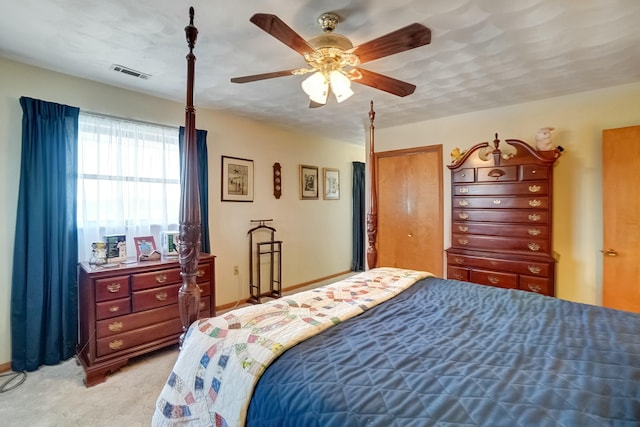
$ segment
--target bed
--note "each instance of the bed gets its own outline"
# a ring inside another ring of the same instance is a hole
[[[190,310],[197,301],[197,286],[188,278],[197,262],[196,208],[190,202],[198,197],[189,183],[189,162],[196,153],[187,151],[183,171],[184,203],[181,207],[181,233],[179,251],[184,280],[179,296],[181,315],[185,329],[180,354],[156,402],[152,426],[386,426],[637,426],[640,422],[640,315],[572,302],[518,290],[503,289],[435,277],[428,272],[378,267],[335,283],[261,304],[237,309],[216,317],[198,320]],[[369,247],[367,251],[369,267],[375,266],[375,186],[372,186],[371,211],[368,218]],[[186,140],[196,120],[192,105],[193,59],[188,58]],[[193,9],[187,35],[191,56],[193,32]],[[373,109],[371,113],[371,149],[373,153]]]

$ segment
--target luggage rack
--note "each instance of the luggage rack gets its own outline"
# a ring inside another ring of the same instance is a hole
[[[249,237],[250,265],[249,280],[250,296],[247,302],[260,305],[262,297],[280,298],[282,296],[281,292],[282,282],[281,278],[282,262],[282,240],[275,240],[275,228],[265,224],[274,220],[272,219],[265,219],[261,220],[251,220],[251,222],[259,224],[248,231]],[[265,255],[269,257],[269,292],[264,295],[261,294],[261,258]],[[255,253],[253,249],[254,237],[258,232],[269,232],[269,240],[261,241],[255,243]],[[256,273],[254,281],[254,261],[256,265]]]

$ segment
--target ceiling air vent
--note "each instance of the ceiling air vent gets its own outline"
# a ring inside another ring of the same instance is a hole
[[[112,70],[135,77],[147,80],[151,75],[138,71],[132,69],[121,65],[115,64],[113,64],[111,68]]]

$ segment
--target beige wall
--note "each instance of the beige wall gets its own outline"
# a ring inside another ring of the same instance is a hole
[[[553,140],[565,149],[554,170],[554,200],[553,243],[557,258],[557,296],[564,299],[593,304],[601,304],[602,269],[600,253],[602,238],[601,135],[603,129],[640,125],[640,83],[599,90],[423,122],[405,126],[376,130],[376,152],[423,145],[442,144],[446,163],[450,162],[449,153],[455,147],[466,149],[479,142],[492,141],[497,131],[500,139],[521,139],[533,145],[536,129],[546,126],[554,126]],[[450,217],[450,177],[449,170],[445,168],[445,219]],[[450,225],[448,219],[445,223],[445,248],[450,247]]]
[[[251,219],[273,218],[277,238],[283,240],[283,287],[287,287],[349,270],[351,259],[351,161],[365,161],[364,144],[360,146],[289,131],[257,122],[203,109],[197,109],[197,128],[208,130],[210,222],[212,251],[217,257],[217,304],[227,304],[248,296],[248,231]],[[84,110],[157,123],[178,126],[184,123],[184,103],[164,100],[21,64],[0,58],[0,168],[4,177],[0,182],[0,198],[3,202],[0,218],[0,233],[4,238],[4,256],[0,257],[0,364],[10,361],[10,297],[13,247],[19,182],[22,112],[18,101],[21,95],[79,107]],[[220,202],[220,155],[248,158],[254,160],[255,192],[253,203]],[[340,169],[342,197],[337,201],[300,201],[298,195],[298,167],[300,163]],[[282,165],[283,179],[283,195],[278,201],[273,197],[272,166],[275,161]],[[241,276],[233,276],[234,265],[240,266]]]

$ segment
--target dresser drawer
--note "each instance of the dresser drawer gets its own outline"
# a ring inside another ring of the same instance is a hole
[[[523,238],[476,235],[452,233],[452,246],[461,248],[482,250],[490,247],[494,250],[517,251],[523,252],[534,255],[537,254],[547,254],[549,251],[549,241],[544,239]]]
[[[179,335],[182,331],[182,326],[179,318],[161,322],[154,325],[115,335],[110,337],[97,340],[97,353],[98,357],[107,355],[151,342],[151,341],[174,335]]]
[[[505,223],[547,224],[548,224],[549,213],[546,211],[539,211],[508,209],[476,210],[470,209],[458,209],[454,208],[452,211],[452,219],[455,221],[471,221]]]
[[[132,275],[131,279],[132,281],[132,291],[140,290],[178,283],[182,283],[181,268],[174,268],[172,269],[168,269],[146,273],[140,273]]]
[[[133,292],[132,305],[132,312],[139,312],[172,304],[177,304],[178,300],[178,293],[182,284],[175,284],[173,285],[165,286]],[[210,286],[209,282],[198,284],[202,297],[210,295]]]
[[[96,300],[97,302],[121,298],[129,296],[129,275],[124,276],[119,276],[106,279],[97,279],[95,282],[95,288]]]
[[[477,168],[477,182],[494,182],[513,181],[517,181],[518,177],[517,166],[498,166],[494,167],[481,167]]]
[[[101,320],[96,323],[96,334],[97,338],[105,338],[148,326],[153,326],[160,322],[179,318],[179,312],[178,305],[174,304],[142,312],[129,314],[109,319]],[[205,318],[210,316],[210,298],[202,298],[200,302],[199,318]]]
[[[447,278],[450,279],[458,280],[463,281],[469,281],[469,269],[457,267],[449,265],[447,267]]]
[[[485,183],[462,185],[453,185],[453,195],[455,196],[492,195],[547,195],[549,190],[547,182],[543,182],[539,183],[503,183],[496,185],[489,183]]]
[[[533,180],[548,180],[549,176],[549,168],[545,166],[528,164],[524,164],[526,165],[521,165],[522,180],[528,181]]]
[[[96,320],[105,319],[130,313],[131,311],[131,298],[127,297],[122,299],[106,301],[102,302],[96,303]]]
[[[497,209],[505,209],[509,208],[520,209],[529,209],[533,208],[540,209],[544,209],[548,208],[548,198],[545,196],[537,197],[516,197],[500,196],[482,197],[467,196],[463,197],[453,197],[453,206],[456,207],[466,208]]]
[[[500,224],[473,222],[454,222],[452,225],[452,232],[459,234],[475,234],[499,236],[509,237],[536,238],[549,238],[549,228],[545,225],[527,225],[505,224]]]
[[[472,270],[470,273],[470,282],[476,283],[510,289],[518,289],[518,276],[514,274],[500,272],[481,270]]]
[[[552,295],[551,282],[549,278],[540,277],[536,277],[521,275],[519,279],[519,289],[523,290],[542,294],[547,295]]]

